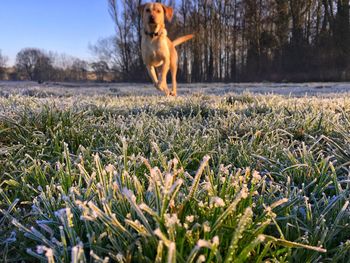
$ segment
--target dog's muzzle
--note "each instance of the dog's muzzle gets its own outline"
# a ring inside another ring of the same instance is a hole
[[[149,24],[155,24],[155,18],[152,16],[150,16],[149,19]]]

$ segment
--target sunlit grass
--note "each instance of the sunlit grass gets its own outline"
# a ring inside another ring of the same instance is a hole
[[[175,99],[159,97],[118,97],[109,96],[58,98],[30,98],[14,95],[0,100],[0,261],[39,260],[53,262],[263,262],[347,262],[350,252],[349,168],[350,162],[350,98],[292,98],[244,94],[223,97],[196,95]]]

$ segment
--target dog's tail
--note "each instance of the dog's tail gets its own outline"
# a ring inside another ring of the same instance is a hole
[[[174,47],[175,47],[193,38],[195,36],[192,34],[188,34],[190,35],[186,35],[178,38],[173,41],[173,43]]]

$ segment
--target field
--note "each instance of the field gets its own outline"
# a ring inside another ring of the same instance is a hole
[[[0,83],[0,262],[38,261],[57,262],[349,262],[350,252],[350,99],[347,84],[224,84],[218,85],[202,84],[182,86],[177,99],[158,96],[151,86],[119,84],[79,87],[75,84],[53,84],[44,87],[29,83]]]

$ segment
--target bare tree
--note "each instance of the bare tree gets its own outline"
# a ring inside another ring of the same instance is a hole
[[[91,67],[96,75],[98,81],[103,82],[106,74],[109,70],[108,64],[104,61],[97,61],[99,62],[95,62],[91,63]]]
[[[118,47],[117,42],[118,41],[115,36],[110,36],[112,37],[101,38],[94,44],[89,44],[89,49],[92,54],[93,55],[100,61],[104,61],[110,66],[108,67],[118,66],[122,64],[124,62],[122,62]]]
[[[140,42],[141,44],[140,35],[140,20],[137,7],[141,4],[141,0],[108,0],[109,7],[109,11],[110,15],[114,22],[115,26],[116,36],[115,40],[119,53],[118,63],[117,67],[120,68],[124,75],[123,77],[125,80],[130,79],[130,75],[136,76],[132,72],[139,70],[141,66],[140,51]]]
[[[337,58],[339,70],[343,70],[347,67],[350,67],[349,63],[350,59],[350,5],[348,0],[337,0],[337,13],[335,18],[334,39],[337,47],[338,53]]]
[[[80,81],[88,79],[87,78],[88,66],[88,62],[85,61],[77,58],[74,61],[71,68],[72,74],[72,79],[76,81]]]
[[[8,57],[2,54],[2,52],[0,49],[0,79],[3,79],[5,76],[6,70],[8,59]]]
[[[22,50],[17,54],[16,59],[16,67],[19,73],[23,73],[24,77],[35,81],[42,82],[49,79],[53,69],[52,64],[51,58],[43,51],[38,49],[32,48],[27,48]]]

